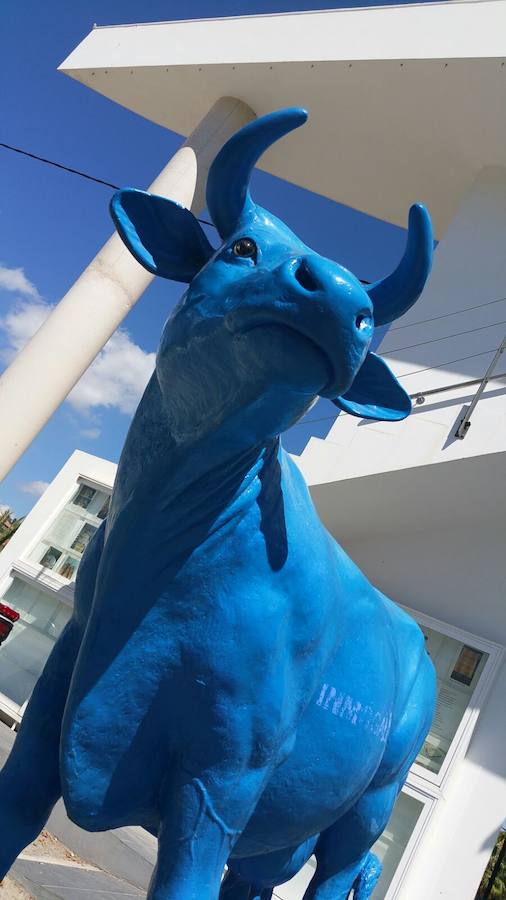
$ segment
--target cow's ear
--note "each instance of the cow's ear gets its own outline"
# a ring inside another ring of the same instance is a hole
[[[343,395],[333,400],[334,404],[344,411],[361,418],[389,421],[397,421],[406,418],[409,414],[412,407],[410,398],[382,358],[372,353],[368,353],[365,360],[356,376],[350,389]]]
[[[166,198],[133,189],[123,189],[114,194],[110,206],[111,215],[121,239],[140,264],[155,275],[181,282],[189,283],[210,258],[214,251],[198,221],[189,210]]]

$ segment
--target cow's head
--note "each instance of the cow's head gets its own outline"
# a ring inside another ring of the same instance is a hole
[[[375,326],[391,322],[409,309],[422,291],[430,269],[433,245],[430,218],[425,208],[417,204],[410,209],[407,248],[395,273],[372,285],[365,286],[345,268],[311,250],[279,220],[253,202],[249,190],[250,173],[263,152],[279,138],[305,122],[308,113],[301,109],[285,109],[252,121],[232,137],[219,152],[210,169],[207,188],[208,208],[223,244],[215,251],[192,212],[167,199],[132,189],[118,191],[111,203],[112,215],[121,238],[139,262],[152,273],[190,285],[165,327],[157,357],[156,371],[162,394],[179,424],[181,440],[189,431],[231,421],[250,432],[252,441],[283,430],[303,414],[318,395],[332,399],[339,408],[359,417],[392,420],[403,419],[411,409],[410,399],[381,358],[368,351]]]

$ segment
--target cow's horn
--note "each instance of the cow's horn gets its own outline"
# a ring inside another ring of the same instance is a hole
[[[207,184],[207,207],[221,237],[225,239],[235,230],[241,217],[255,208],[249,192],[249,183],[252,170],[260,157],[267,148],[280,138],[305,122],[308,116],[307,111],[301,108],[287,108],[266,115],[250,122],[229,139],[220,151],[210,167]]]
[[[423,289],[431,268],[433,249],[433,239],[431,219],[425,207],[419,203],[411,207],[409,214],[408,234],[406,248],[402,259],[396,270],[384,279],[369,285],[365,288],[373,304],[375,325],[384,325],[400,317],[415,303]]]

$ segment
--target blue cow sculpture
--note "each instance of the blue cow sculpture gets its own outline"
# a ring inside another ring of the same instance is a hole
[[[141,264],[158,275],[190,284],[164,329],[153,374],[132,423],[120,461],[109,516],[88,547],[77,575],[74,615],[58,641],[35,688],[11,754],[0,776],[0,877],[41,830],[60,795],[73,822],[92,832],[136,823],[158,836],[159,854],[148,897],[155,900],[266,900],[314,854],[318,865],[304,897],[319,900],[370,897],[381,867],[369,850],[384,829],[401,786],[431,723],[436,683],[421,631],[413,620],[375,589],[321,525],[299,470],[280,445],[279,434],[299,419],[319,396],[333,399],[340,409],[360,417],[398,420],[410,413],[410,399],[380,357],[368,352],[374,326],[400,317],[418,298],[430,270],[432,243],[430,220],[423,206],[411,207],[406,252],[396,272],[366,288],[348,270],[310,250],[280,221],[252,201],[248,186],[252,169],[267,146],[306,121],[304,109],[285,109],[251,122],[228,141],[212,165],[208,181],[208,207],[223,242],[215,251],[192,213],[169,200],[131,189],[118,192],[111,203],[118,233]]]

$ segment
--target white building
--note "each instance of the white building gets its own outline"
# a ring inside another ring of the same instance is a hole
[[[220,97],[236,97],[256,115],[284,105],[307,105],[312,123],[266,153],[266,170],[395,224],[403,224],[410,203],[425,201],[433,216],[439,241],[431,282],[415,307],[389,330],[380,349],[416,401],[412,416],[400,424],[365,422],[340,414],[324,441],[313,437],[298,460],[324,523],[377,586],[396,601],[410,608],[424,630],[438,674],[439,697],[436,719],[377,849],[385,860],[385,871],[374,900],[473,900],[506,811],[506,672],[503,649],[506,644],[505,584],[506,432],[506,353],[500,358],[475,407],[462,440],[455,433],[506,335],[506,0],[482,1],[169,23],[94,29],[62,66],[67,73],[124,106],[185,135]],[[21,622],[0,650],[0,708],[5,716],[18,717],[49,649],[71,610],[73,570],[88,534],[99,522],[114,476],[114,465],[76,452],[0,556],[0,597],[21,612]],[[276,892],[282,900],[300,899],[309,870]]]
[[[114,464],[77,450],[57,475],[0,555],[0,596],[6,604],[20,613],[20,618],[0,650],[0,717],[10,723],[19,721],[26,703],[56,640],[71,616],[73,605],[74,582],[80,559],[90,538],[106,515],[116,469]]]

